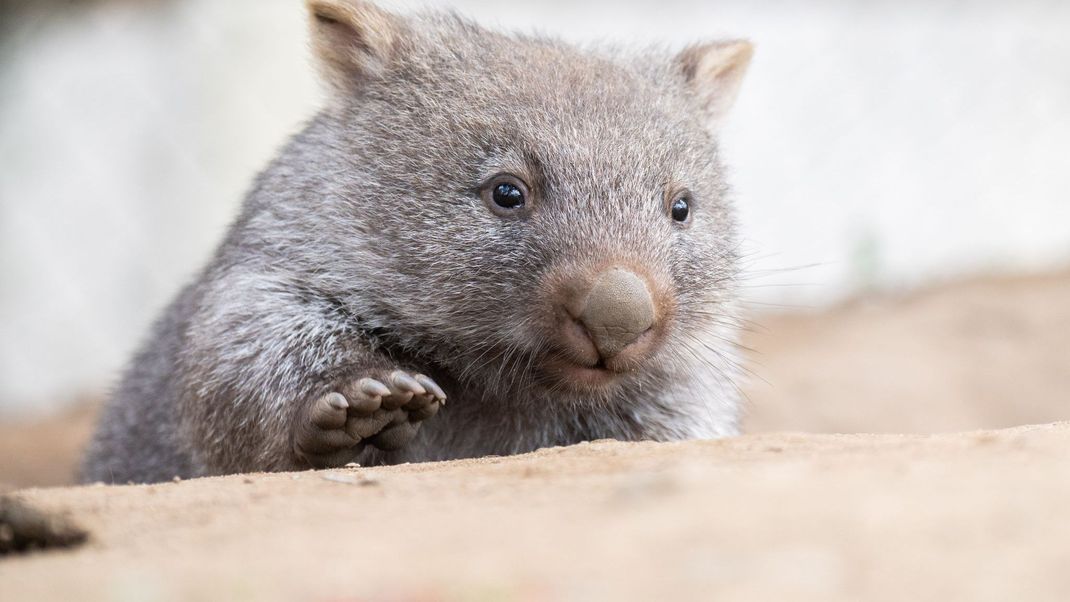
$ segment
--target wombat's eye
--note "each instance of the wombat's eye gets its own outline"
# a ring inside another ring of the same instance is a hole
[[[516,208],[523,205],[525,201],[524,194],[519,187],[511,183],[501,183],[496,186],[493,192],[493,200],[498,206],[509,209]]]
[[[688,194],[683,194],[681,195],[677,195],[670,205],[670,213],[673,220],[677,222],[683,223],[687,222],[690,216],[690,198]]]
[[[523,208],[528,202],[529,192],[527,186],[517,177],[507,174],[492,177],[482,188],[481,195],[488,206],[494,213],[501,215],[511,214]]]

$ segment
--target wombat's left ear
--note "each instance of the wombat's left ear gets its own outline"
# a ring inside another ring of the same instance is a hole
[[[690,90],[697,95],[701,105],[706,111],[711,123],[716,127],[732,107],[753,53],[753,47],[749,42],[741,40],[729,40],[696,45],[686,48],[676,58],[677,64],[683,75]]]
[[[341,93],[353,93],[359,91],[360,84],[381,74],[394,57],[399,39],[403,32],[405,24],[402,18],[379,8],[368,0],[306,0],[310,20],[312,44],[326,80]]]

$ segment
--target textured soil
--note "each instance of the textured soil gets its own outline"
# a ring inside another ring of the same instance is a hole
[[[596,442],[515,457],[393,467],[214,478],[148,486],[24,488],[68,483],[94,413],[92,403],[37,423],[0,425],[0,489],[14,489],[0,505],[0,600],[542,600],[547,599],[1064,600],[1070,583],[1070,423],[1055,422],[1070,417],[1070,273],[1026,278],[975,281],[896,298],[867,299],[821,313],[761,317],[746,344],[755,349],[746,437],[674,444]],[[40,549],[71,529],[89,537],[79,547]],[[31,545],[4,546],[16,534]],[[1050,423],[999,430],[982,430],[1029,423]],[[821,434],[840,431],[901,434]]]
[[[0,589],[8,600],[541,600],[545,599],[726,600],[1063,600],[1070,589],[1070,423],[1002,431],[930,436],[872,435],[753,435],[724,441],[671,444],[599,442],[515,457],[383,468],[215,478],[157,485],[23,490],[16,498],[45,510],[62,512],[90,531],[91,541],[75,551],[42,552],[0,559]]]

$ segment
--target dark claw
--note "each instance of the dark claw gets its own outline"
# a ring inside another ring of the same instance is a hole
[[[391,391],[386,385],[372,378],[363,378],[358,382],[359,388],[362,392],[370,396],[381,397],[389,395]]]
[[[446,393],[430,378],[421,374],[417,374],[415,377],[416,380],[425,390],[433,395],[440,400],[446,400]]]
[[[327,395],[326,398],[327,403],[332,407],[336,409],[343,410],[347,409],[349,405],[347,399],[341,394],[337,392],[332,392]]]
[[[370,415],[381,407],[381,398],[377,397],[370,397],[362,395],[355,398],[353,403],[351,405],[352,412],[357,415],[366,416]]]
[[[340,428],[345,422],[345,412],[348,407],[348,403],[345,397],[339,393],[333,392],[322,397],[316,401],[311,409],[310,420],[313,424],[321,428],[328,429]]]
[[[382,383],[372,378],[362,378],[356,383],[354,392],[351,397],[350,402],[352,413],[366,416],[371,414],[380,408],[384,397],[389,397],[390,391],[388,387]]]
[[[417,380],[405,372],[400,371],[396,371],[391,374],[391,380],[394,385],[400,389],[418,395],[426,394],[426,391]]]

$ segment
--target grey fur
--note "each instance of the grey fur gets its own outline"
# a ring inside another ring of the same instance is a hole
[[[338,381],[399,368],[430,375],[449,395],[449,403],[423,426],[414,442],[395,452],[366,449],[355,459],[366,465],[515,453],[598,438],[671,440],[736,434],[739,399],[734,387],[737,259],[733,213],[710,119],[680,56],[660,50],[629,54],[614,50],[580,49],[551,39],[498,34],[451,15],[430,14],[398,18],[397,51],[349,88],[339,85],[331,101],[260,175],[212,261],[164,312],[107,405],[84,466],[84,481],[145,482],[204,475],[308,468],[293,451],[292,430],[303,405],[335,389]],[[548,272],[616,264],[640,265],[669,284],[675,309],[661,346],[646,362],[607,388],[583,391],[556,380],[540,367],[551,342],[539,325],[540,288]],[[488,210],[475,190],[488,175],[511,169],[533,174],[540,192],[530,219],[504,219]],[[679,229],[664,212],[664,188],[684,184],[696,196],[691,227]]]

